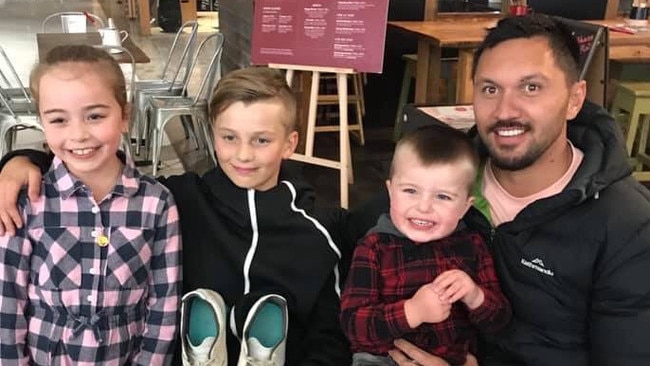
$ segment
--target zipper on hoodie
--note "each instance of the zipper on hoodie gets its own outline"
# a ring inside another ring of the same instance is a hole
[[[251,224],[252,234],[250,246],[245,258],[243,270],[244,288],[244,296],[250,292],[250,267],[257,248],[259,238],[259,234],[255,201],[255,189],[248,189],[247,191],[248,205]]]

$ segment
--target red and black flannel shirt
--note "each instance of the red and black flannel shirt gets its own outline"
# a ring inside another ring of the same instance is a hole
[[[463,364],[469,351],[475,352],[477,330],[491,332],[501,329],[509,322],[511,315],[510,305],[500,289],[495,272],[492,259],[481,237],[477,234],[463,229],[441,240],[417,245],[408,239],[391,234],[377,232],[366,235],[356,247],[351,268],[341,302],[341,324],[351,343],[352,351],[384,355],[393,347],[393,340],[399,338],[406,339],[424,350],[443,358],[452,365]],[[460,301],[453,304],[450,316],[443,323],[423,324],[414,329],[409,327],[404,310],[404,302],[413,296],[421,286],[431,282],[440,274],[450,269],[460,269],[469,274],[486,295],[482,305],[471,311]]]

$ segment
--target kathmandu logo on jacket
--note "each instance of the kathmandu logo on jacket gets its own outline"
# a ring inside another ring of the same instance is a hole
[[[521,260],[521,264],[527,267],[549,276],[554,276],[554,272],[552,270],[545,268],[544,262],[539,258],[536,258],[531,261],[522,258]]]

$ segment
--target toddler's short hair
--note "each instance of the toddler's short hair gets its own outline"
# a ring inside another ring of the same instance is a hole
[[[450,164],[465,161],[469,162],[472,170],[472,179],[469,183],[469,189],[471,193],[472,184],[480,163],[478,153],[471,140],[464,132],[443,124],[432,124],[409,132],[402,137],[397,143],[394,156],[402,149],[409,148],[414,152],[422,165],[427,166],[438,164]],[[393,176],[395,168],[395,159],[394,157],[390,167],[389,180]]]

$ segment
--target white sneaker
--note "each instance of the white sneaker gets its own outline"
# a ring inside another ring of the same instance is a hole
[[[226,329],[225,325],[226,321],[226,307],[223,299],[218,293],[208,289],[198,289],[184,295],[181,302],[181,330],[180,328],[182,343],[182,361],[184,366],[227,366]],[[217,325],[217,337],[206,337],[199,345],[194,345],[190,340],[189,334],[191,302],[200,299],[208,304],[213,312],[215,322]]]
[[[263,346],[258,339],[254,337],[246,339],[248,350],[250,357],[256,360],[270,360],[272,357],[273,348]]]
[[[286,343],[286,339],[288,327],[288,314],[286,300],[280,295],[272,294],[263,296],[256,301],[250,309],[247,314],[243,329],[243,338],[241,345],[239,358],[237,366],[284,366],[285,362]],[[281,309],[282,333],[281,339],[273,344],[269,345],[263,345],[259,339],[250,335],[250,331],[257,318],[263,306],[268,303],[272,303],[276,305]]]
[[[194,346],[190,340],[188,336],[186,336],[182,346],[188,347],[183,353],[184,358],[183,359],[184,365],[209,365],[210,357],[209,359],[211,349],[215,344],[215,337],[206,337],[198,346]]]

